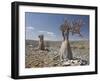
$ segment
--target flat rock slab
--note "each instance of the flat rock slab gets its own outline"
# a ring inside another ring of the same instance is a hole
[[[85,65],[86,63],[85,64],[84,60],[69,60],[61,63],[63,64],[61,65],[66,66],[79,66],[83,64]]]
[[[62,65],[65,66],[71,66],[71,63],[67,62],[63,62]]]

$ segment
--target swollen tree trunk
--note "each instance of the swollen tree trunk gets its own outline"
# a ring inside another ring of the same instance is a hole
[[[69,60],[73,59],[73,55],[72,52],[69,41],[66,42],[68,42],[67,45],[67,49],[68,53],[67,57]]]
[[[44,36],[42,35],[37,36],[39,37],[39,45],[38,46],[40,50],[45,50],[44,40]]]
[[[65,61],[73,59],[73,57],[70,45],[69,40],[69,31],[66,31],[64,34],[64,39],[63,37],[64,41],[63,39],[62,44],[60,50],[60,54],[59,52],[60,56],[60,60],[62,61]]]

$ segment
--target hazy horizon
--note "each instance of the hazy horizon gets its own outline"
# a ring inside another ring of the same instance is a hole
[[[58,41],[56,42],[62,42],[64,40],[57,40],[59,41],[55,40],[43,40],[46,41],[56,41],[54,42]],[[25,39],[27,42],[27,40],[32,41],[39,41],[39,38],[38,40],[30,39]],[[69,40],[72,41],[90,41],[88,40]]]

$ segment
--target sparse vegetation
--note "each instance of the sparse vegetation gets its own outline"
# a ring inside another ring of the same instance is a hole
[[[25,59],[25,67],[28,68],[43,67],[50,67],[63,66],[60,64],[59,55],[59,50],[61,45],[61,41],[45,41],[45,48],[49,50],[41,51],[43,50],[39,50],[37,49],[38,43],[38,41],[30,40],[26,40],[26,48],[25,46],[26,51],[25,54],[26,52]],[[83,63],[84,61],[83,65],[88,65],[89,63],[89,42],[87,41],[71,41],[70,43],[74,58],[74,59],[77,58],[75,59],[79,58],[77,59],[83,59]]]

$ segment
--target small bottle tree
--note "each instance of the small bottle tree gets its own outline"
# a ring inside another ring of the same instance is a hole
[[[39,38],[39,45],[38,46],[40,50],[45,50],[44,39],[44,35],[40,35],[38,36]]]

